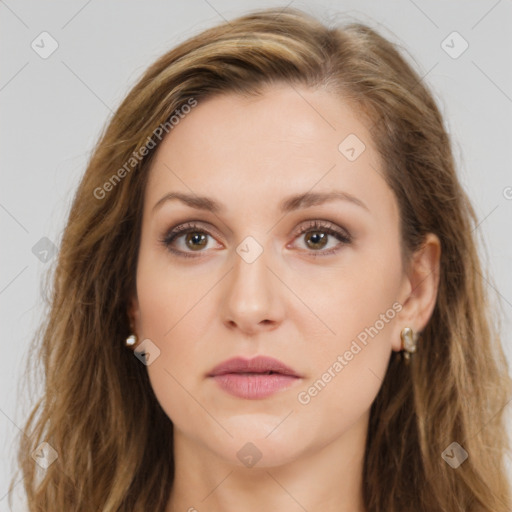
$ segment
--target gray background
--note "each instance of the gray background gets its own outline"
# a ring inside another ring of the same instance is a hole
[[[0,512],[8,509],[6,494],[14,463],[13,437],[19,432],[31,402],[21,385],[28,344],[42,316],[43,278],[55,262],[52,252],[53,244],[58,245],[73,194],[102,127],[136,80],[153,60],[176,44],[203,29],[258,7],[287,5],[282,2],[191,0],[185,2],[88,0],[43,2],[0,0],[0,50],[1,54],[0,93],[2,120],[0,127],[1,160],[0,217],[2,237],[0,276],[0,305],[2,328],[0,439],[5,439],[0,466]],[[434,92],[453,138],[461,181],[473,201],[480,222],[478,229],[484,262],[490,273],[489,291],[502,321],[503,340],[509,361],[512,356],[512,264],[511,220],[512,216],[511,129],[512,96],[511,43],[512,2],[508,0],[446,1],[397,0],[393,1],[293,1],[289,3],[333,22],[364,21],[407,50],[409,59]],[[49,36],[39,36],[46,30],[59,46],[47,59],[39,55],[51,48]],[[445,39],[456,30],[470,47],[455,59],[465,42],[457,36]],[[22,485],[18,483],[14,493],[18,501],[22,495]],[[39,45],[37,53],[30,45]]]

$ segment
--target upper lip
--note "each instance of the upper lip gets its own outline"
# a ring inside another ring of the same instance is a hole
[[[264,373],[271,372],[298,377],[301,377],[295,370],[289,367],[282,362],[274,358],[265,356],[258,356],[251,359],[247,359],[240,357],[232,358],[221,363],[214,367],[208,375],[210,377],[218,375],[233,373]]]

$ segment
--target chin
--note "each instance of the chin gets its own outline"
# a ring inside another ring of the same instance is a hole
[[[219,443],[217,438],[213,443],[210,437],[207,443],[211,450],[215,452],[229,464],[254,470],[282,466],[297,459],[305,448],[304,439],[297,438],[288,431],[283,430],[278,436],[277,429],[269,435],[272,429],[262,428],[253,423],[251,427],[236,430],[232,428],[227,428],[234,437],[228,439],[226,435],[223,443]]]

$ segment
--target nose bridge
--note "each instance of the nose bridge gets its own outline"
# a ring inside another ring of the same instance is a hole
[[[236,289],[237,293],[241,294],[241,298],[247,302],[247,298],[251,298],[260,300],[268,293],[268,289],[271,284],[269,282],[271,275],[267,267],[271,258],[270,251],[266,243],[266,247],[252,236],[248,236],[236,247],[236,254],[234,257],[234,266],[232,280],[232,287]]]
[[[236,248],[236,252],[233,256],[233,266],[231,275],[227,282],[227,287],[225,295],[225,320],[233,322],[248,330],[256,328],[259,323],[277,320],[278,312],[275,308],[278,301],[278,292],[275,287],[275,277],[267,266],[272,267],[273,254],[270,248],[271,244],[265,244],[265,248],[255,237],[247,236]]]

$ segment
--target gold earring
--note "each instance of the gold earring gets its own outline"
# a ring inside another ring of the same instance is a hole
[[[130,347],[136,344],[137,342],[137,337],[135,334],[131,334],[131,335],[127,337],[125,341],[125,345],[128,347]]]
[[[403,356],[406,362],[408,362],[410,358],[410,354],[416,352],[417,346],[418,333],[416,333],[409,327],[405,327],[401,332],[401,347]]]

